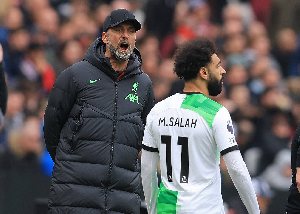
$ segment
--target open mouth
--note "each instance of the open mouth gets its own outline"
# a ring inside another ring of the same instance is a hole
[[[129,46],[127,43],[121,43],[120,46],[120,50],[123,51],[127,51]]]

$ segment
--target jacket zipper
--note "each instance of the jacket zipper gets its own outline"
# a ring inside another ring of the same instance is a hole
[[[111,179],[111,175],[113,166],[114,152],[114,143],[116,130],[117,116],[117,108],[118,90],[118,82],[115,82],[115,92],[114,109],[113,125],[113,129],[111,142],[110,159],[109,170],[108,177],[109,181]],[[105,210],[107,210],[107,191],[110,189],[106,189],[105,200]]]

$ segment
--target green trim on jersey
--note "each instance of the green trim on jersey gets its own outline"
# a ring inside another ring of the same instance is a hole
[[[162,182],[161,182],[157,198],[157,214],[176,214],[176,211],[182,210],[180,205],[176,205],[177,201],[178,192],[166,189]]]
[[[205,95],[201,94],[192,94],[190,95],[186,95],[186,96],[182,103],[181,108],[189,109],[197,113],[203,117],[211,128],[212,128],[212,124],[215,116],[219,109],[223,107],[223,106],[216,102],[206,97]]]

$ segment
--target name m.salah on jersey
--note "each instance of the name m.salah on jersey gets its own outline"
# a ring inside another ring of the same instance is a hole
[[[162,117],[164,118],[159,118],[158,122],[158,126],[172,126],[183,127],[196,128],[197,123],[197,119],[181,118],[177,118],[171,117],[166,119],[166,117]]]

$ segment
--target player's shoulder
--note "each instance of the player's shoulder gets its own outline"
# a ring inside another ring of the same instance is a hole
[[[183,101],[185,96],[183,94],[177,93],[175,94],[170,96],[156,103],[152,109],[151,110],[149,114],[150,115],[155,115],[160,114],[165,111],[166,111],[171,108],[180,108],[182,101]]]
[[[205,104],[211,106],[215,107],[216,109],[220,109],[224,107],[223,105],[210,98],[208,98],[204,101],[206,101]]]
[[[203,94],[193,94],[186,96],[186,97],[182,105],[182,108],[184,108],[192,110],[198,113],[203,116],[205,115],[209,115],[213,116],[222,108],[224,108],[224,106],[209,98]]]
[[[179,106],[179,108],[181,104],[184,99],[185,95],[183,94],[177,93],[175,94],[170,96],[155,104],[154,109],[161,109],[173,107],[173,108]]]
[[[217,125],[218,127],[218,125],[226,123],[227,124],[232,124],[232,121],[230,113],[226,107],[222,106],[215,115],[214,119],[213,120],[211,125],[213,126]]]

